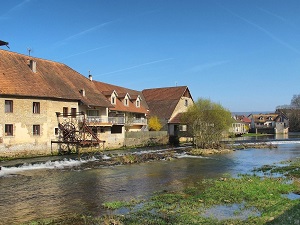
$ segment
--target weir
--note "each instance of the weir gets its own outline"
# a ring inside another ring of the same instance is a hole
[[[58,123],[58,131],[57,129],[58,139],[56,140],[51,140],[51,153],[53,153],[53,144],[58,144],[58,150],[60,154],[79,153],[79,147],[95,147],[104,148],[105,141],[99,139],[97,135],[93,131],[94,128],[96,128],[96,124],[90,123],[87,124],[86,118],[84,112],[68,113],[64,113],[56,112]]]

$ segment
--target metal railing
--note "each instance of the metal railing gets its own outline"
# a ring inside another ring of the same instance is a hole
[[[147,125],[147,119],[145,118],[135,118],[131,120],[130,123],[133,124],[138,124]]]
[[[126,124],[125,117],[109,117],[101,116],[103,117],[95,116],[87,116],[86,121],[88,123],[102,123],[119,124]],[[146,125],[147,123],[147,119],[145,118],[134,118],[127,121],[131,124],[139,124]]]

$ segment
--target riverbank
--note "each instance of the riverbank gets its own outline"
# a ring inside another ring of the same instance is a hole
[[[105,202],[102,207],[109,211],[105,216],[95,217],[83,215],[73,215],[58,219],[50,219],[27,224],[53,225],[56,224],[76,225],[87,224],[112,224],[117,225],[126,224],[164,224],[168,225],[181,224],[209,224],[207,225],[229,224],[299,224],[300,202],[300,198],[299,194],[300,188],[299,177],[300,159],[291,161],[284,162],[282,166],[275,166],[263,167],[255,169],[254,173],[263,172],[263,176],[253,175],[241,175],[235,178],[225,175],[217,179],[205,179],[193,186],[188,187],[181,191],[163,191],[159,193],[155,193],[148,199],[133,199],[129,201],[121,201]],[[276,173],[278,176],[271,176]]]
[[[0,158],[0,169],[2,165],[3,166],[10,167],[23,165],[24,163],[28,163],[33,164],[51,161],[69,159],[67,160],[78,159],[86,160],[97,159],[98,166],[111,166],[142,163],[151,161],[168,160],[173,160],[179,158],[183,152],[187,156],[204,156],[220,154],[229,154],[237,150],[241,150],[253,148],[264,149],[270,149],[277,148],[277,145],[266,143],[255,143],[249,144],[243,143],[245,144],[231,145],[225,145],[218,149],[196,149],[191,146],[193,145],[184,145],[180,147],[160,146],[150,147],[146,148],[124,149],[113,150],[103,151],[95,150],[97,151],[89,151],[81,152],[81,154],[72,154],[60,156],[47,156],[19,158],[16,159],[12,158]]]

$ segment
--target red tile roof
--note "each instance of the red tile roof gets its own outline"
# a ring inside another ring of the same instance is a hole
[[[108,107],[111,106],[103,94],[97,90],[95,84],[85,77],[64,64],[48,60],[28,56],[4,50],[0,50],[0,95],[6,95],[47,98],[64,99],[80,101],[87,105]],[[29,66],[30,59],[36,62],[36,72],[33,72]],[[85,89],[85,97],[80,94],[81,89]]]
[[[117,94],[116,104],[112,107],[109,109],[113,110],[125,112],[142,113],[148,114],[148,106],[143,96],[142,92],[126,88],[119,86],[106,83],[97,81],[93,81],[98,89],[100,91],[108,98],[106,99],[110,99],[112,93],[115,91]],[[129,94],[130,98],[128,106],[125,106],[122,100],[123,100],[127,93]],[[135,103],[138,96],[142,97],[141,98],[140,107],[136,107]]]
[[[250,119],[244,115],[238,115],[237,118],[237,120],[241,121],[245,123],[251,123],[251,119]]]
[[[150,115],[159,117],[161,119],[166,119],[166,120],[170,119],[181,97],[185,96],[191,98],[191,96],[189,90],[187,86],[178,86],[176,87],[170,87],[160,88],[146,89],[142,91],[143,94],[146,100],[149,107],[150,113]]]

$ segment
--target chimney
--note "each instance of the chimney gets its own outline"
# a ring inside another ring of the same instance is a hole
[[[31,70],[35,73],[36,73],[36,61],[32,60],[29,61],[29,66]]]
[[[94,80],[92,79],[92,75],[90,74],[90,70],[89,72],[89,76],[88,76],[90,81]]]
[[[80,93],[84,98],[85,96],[85,89],[81,89],[80,92]]]

